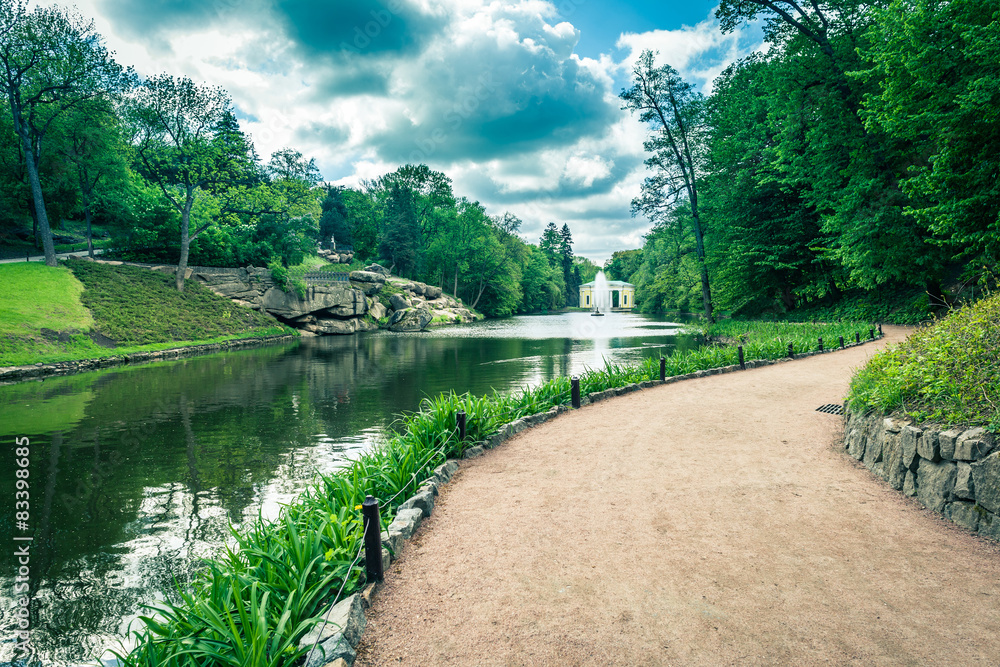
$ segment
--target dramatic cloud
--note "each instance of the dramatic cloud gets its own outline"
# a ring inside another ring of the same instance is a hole
[[[334,3],[324,0],[216,0],[196,3],[173,0],[91,0],[80,11],[94,16],[121,60],[145,74],[166,71],[221,85],[231,93],[242,125],[252,136],[262,157],[287,145],[315,157],[326,179],[351,186],[407,163],[424,163],[451,176],[457,193],[481,201],[492,214],[509,210],[523,219],[523,236],[535,242],[548,221],[571,225],[577,253],[603,262],[614,250],[638,246],[649,222],[630,216],[630,201],[639,191],[644,175],[642,141],[645,130],[621,107],[617,95],[628,82],[633,62],[648,47],[705,90],[721,69],[756,46],[746,34],[722,35],[709,16],[692,28],[623,34],[598,58],[581,57],[575,50],[581,33],[568,21],[589,8],[571,0],[573,13],[546,1],[488,2],[484,0],[356,0]]]

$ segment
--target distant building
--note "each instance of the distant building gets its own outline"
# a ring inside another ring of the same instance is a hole
[[[631,310],[634,306],[634,297],[635,285],[622,281],[607,281],[608,290],[611,294],[610,302],[613,310]],[[580,307],[593,309],[594,305],[594,280],[580,285],[579,290]]]

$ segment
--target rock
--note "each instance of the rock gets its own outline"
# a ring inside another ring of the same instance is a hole
[[[975,510],[975,503],[958,501],[947,505],[944,512],[946,516],[954,522],[973,531],[977,531],[980,521],[980,513]]]
[[[360,304],[364,304],[364,298],[361,292],[344,283],[336,283],[328,285],[319,285],[308,288],[305,296],[301,297],[295,292],[285,292],[275,287],[268,288],[261,299],[262,308],[272,314],[287,320],[291,320],[309,313],[347,307],[353,312]]]
[[[485,452],[482,446],[477,445],[466,449],[463,458],[466,459],[471,459],[480,456]]]
[[[902,439],[898,433],[886,433],[882,449],[885,476],[888,482],[894,489],[898,490],[902,489],[905,479],[905,473],[907,469],[903,462],[903,450],[901,441]]]
[[[883,422],[884,430],[891,432],[896,433],[900,432],[904,425],[902,421],[892,418],[885,418]]]
[[[403,310],[411,306],[410,302],[400,294],[392,294],[389,299],[391,308],[396,311]]]
[[[968,463],[962,462],[957,462],[956,479],[954,494],[956,497],[969,500],[975,500],[974,481],[972,477],[972,467]]]
[[[417,493],[402,504],[399,509],[418,509],[422,512],[422,516],[425,518],[430,516],[433,510],[434,504],[434,493],[429,490]]]
[[[938,433],[939,449],[939,453],[942,459],[953,460],[955,451],[955,444],[958,437],[962,434],[961,430],[954,429]]]
[[[979,535],[995,540],[1000,540],[1000,519],[997,515],[987,511],[980,506],[976,506],[975,510],[979,515],[980,519],[978,529]]]
[[[435,474],[442,483],[447,483],[458,469],[458,464],[455,460],[450,460],[434,469]]]
[[[349,273],[349,280],[364,283],[384,283],[386,279],[386,276],[379,272],[370,271],[364,270],[366,271],[353,271]]]
[[[997,452],[978,462],[971,464],[973,484],[977,503],[994,514],[1000,513],[1000,452]]]
[[[859,418],[856,424],[851,431],[847,440],[847,451],[851,456],[859,461],[863,459],[867,442],[867,430],[864,426],[865,422],[863,418]],[[669,383],[673,378],[666,378]]]
[[[428,300],[434,300],[439,298],[443,296],[443,291],[440,287],[432,286],[426,286],[424,293]]]
[[[431,321],[433,317],[429,309],[425,308],[409,308],[395,311],[389,321],[389,329],[395,332],[418,331],[423,330]]]
[[[379,320],[383,319],[387,315],[388,311],[384,305],[380,302],[377,301],[370,306],[369,312],[374,319]]]
[[[387,279],[390,275],[389,270],[382,266],[376,263],[371,264],[371,265],[364,267],[364,271],[372,273],[378,273],[382,275]]]
[[[938,433],[934,431],[924,431],[922,435],[917,440],[917,454],[922,458],[933,462],[937,462],[941,460],[939,453],[939,448]]]
[[[384,547],[390,550],[394,558],[398,558],[404,544],[405,538],[399,526],[394,527],[390,526],[387,530],[383,531],[381,535],[383,548]]]
[[[303,328],[307,331],[319,334],[336,335],[346,335],[355,333],[358,329],[359,320],[353,319],[346,320],[332,319],[319,319],[313,324],[308,324]]]
[[[938,512],[942,512],[946,503],[952,499],[956,476],[956,465],[952,462],[945,462],[935,463],[924,459],[920,459],[917,472],[917,499],[928,508]]]
[[[423,517],[423,513],[421,509],[412,508],[410,509],[400,509],[389,527],[390,532],[395,527],[402,535],[404,539],[410,539],[419,526]]]
[[[374,601],[374,598],[380,586],[380,582],[373,582],[366,585],[361,594],[362,605],[365,610],[369,609]]]
[[[865,450],[863,462],[868,469],[874,471],[876,464],[882,462],[883,458],[882,453],[882,446],[887,434],[886,430],[875,428],[873,433],[868,433],[868,441]]]
[[[351,667],[351,664],[347,662],[344,658],[337,658],[322,667]]]
[[[993,437],[982,428],[977,427],[966,431],[956,439],[954,458],[957,460],[976,461],[985,457],[989,454],[993,447]]]
[[[410,286],[410,291],[415,294],[423,296],[425,292],[427,286],[422,283],[413,283],[411,287]]]
[[[919,461],[918,450],[918,441],[923,432],[919,429],[911,426],[907,426],[901,429],[902,461],[904,466],[910,470],[915,472]]]
[[[335,605],[323,616],[324,620],[315,625],[299,642],[300,647],[314,647],[305,663],[305,667],[322,667],[328,663],[339,658],[353,664],[355,657],[354,647],[359,643],[366,624],[361,595],[353,594]]]

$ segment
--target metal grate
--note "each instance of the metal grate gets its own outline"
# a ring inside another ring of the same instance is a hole
[[[842,415],[843,413],[843,406],[836,404],[827,404],[817,408],[816,412],[817,411],[829,414]]]
[[[307,284],[329,283],[336,282],[349,282],[349,272],[343,272],[315,271],[303,273],[303,278]]]

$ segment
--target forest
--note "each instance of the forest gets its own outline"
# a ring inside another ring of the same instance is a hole
[[[644,53],[633,72],[632,86],[621,93],[622,104],[647,124],[648,176],[632,210],[654,221],[641,249],[616,252],[606,267],[612,277],[636,283],[639,308],[648,312],[675,309],[701,311],[711,319],[715,309],[741,315],[780,313],[827,304],[886,302],[900,295],[905,318],[919,319],[938,306],[948,305],[961,287],[982,288],[995,284],[1000,237],[998,230],[1000,199],[1000,6],[993,0],[921,0],[812,2],[799,4],[792,0],[722,0],[716,15],[724,33],[754,20],[764,24],[765,49],[730,65],[714,82],[710,94],[704,96],[654,53]],[[861,318],[881,314],[865,307],[850,314]]]
[[[219,87],[164,73],[141,78],[131,69],[116,62],[90,20],[72,9],[57,6],[29,9],[26,0],[0,0],[0,85],[5,93],[0,104],[0,246],[43,250],[48,264],[55,265],[56,242],[68,238],[61,230],[68,222],[81,221],[91,254],[96,241],[106,257],[178,265],[177,289],[183,292],[186,266],[269,266],[281,276],[322,247],[352,251],[355,269],[363,262],[380,261],[398,275],[441,286],[490,317],[576,306],[579,283],[593,279],[598,267],[586,259],[573,257],[571,229],[550,222],[535,245],[518,234],[522,221],[509,212],[490,215],[480,203],[454,193],[449,177],[424,165],[407,165],[352,189],[324,182],[314,160],[289,146],[263,160],[240,126],[230,94]]]
[[[834,304],[863,304],[845,316],[876,318],[870,304],[899,302],[903,319],[918,319],[953,300],[960,289],[992,286],[997,267],[1000,145],[1000,31],[996,3],[987,0],[797,3],[793,0],[723,0],[716,13],[722,32],[734,31],[751,22],[763,25],[765,48],[728,66],[704,95],[653,52],[642,53],[620,98],[622,109],[646,125],[647,177],[631,211],[653,223],[641,248],[616,252],[604,267],[611,278],[634,282],[641,311],[685,310],[739,315],[786,314]],[[314,161],[290,146],[262,159],[240,126],[227,91],[166,73],[144,77],[116,62],[90,20],[63,6],[28,8],[26,0],[0,0],[0,239],[0,245],[33,244],[54,264],[57,233],[66,221],[86,221],[88,245],[96,232],[108,256],[186,265],[294,267],[319,247],[351,248],[358,261],[381,261],[400,275],[440,286],[491,317],[576,305],[577,285],[593,278],[598,266],[573,254],[571,229],[549,223],[536,245],[519,235],[521,221],[510,212],[487,212],[481,204],[454,192],[448,176],[425,165],[407,165],[352,188],[325,183]]]

